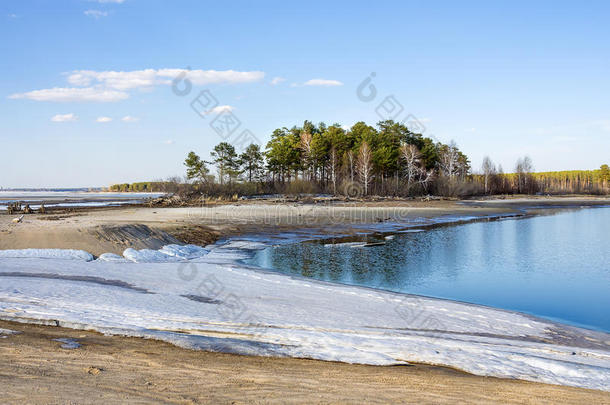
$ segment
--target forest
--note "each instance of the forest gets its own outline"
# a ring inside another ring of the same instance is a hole
[[[378,122],[375,128],[360,121],[347,130],[338,124],[328,126],[323,123],[316,125],[307,120],[300,126],[277,128],[263,151],[258,144],[251,144],[239,153],[231,143],[222,142],[215,146],[207,161],[191,150],[185,160],[186,179],[172,178],[165,181],[111,185],[110,191],[157,191],[204,195],[247,195],[276,193],[293,194],[309,194],[320,193],[353,197],[376,196],[409,197],[428,195],[455,197],[501,194],[608,194],[610,185],[610,170],[607,165],[602,165],[599,170],[585,170],[550,172],[535,172],[532,160],[527,156],[519,158],[510,172],[506,173],[489,158],[485,157],[480,168],[473,169],[468,158],[453,141],[445,144],[411,131],[405,125],[390,120]]]

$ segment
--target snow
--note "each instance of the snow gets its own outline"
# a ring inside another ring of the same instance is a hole
[[[83,250],[67,249],[10,249],[8,250],[0,250],[0,259],[5,258],[31,258],[50,259],[73,260],[89,261],[93,260],[93,256],[89,253]]]
[[[170,256],[162,252],[157,250],[147,249],[137,250],[132,248],[128,248],[123,252],[123,256],[127,259],[133,262],[140,263],[147,263],[170,262],[174,262],[180,260],[176,257]]]
[[[6,329],[0,328],[0,335],[9,335],[18,334],[19,332],[8,329]]]
[[[110,253],[104,253],[99,256],[97,260],[101,261],[116,262],[126,262],[130,260],[126,259],[122,256],[116,254]]]
[[[209,251],[209,250],[196,245],[188,244],[190,245],[184,245],[170,244],[162,247],[159,251],[164,254],[182,259],[193,259],[200,258],[206,255]]]
[[[377,365],[386,365],[418,362],[450,366],[479,375],[522,379],[610,391],[610,335],[567,327],[517,313],[462,303],[329,283],[264,271],[244,265],[240,261],[266,245],[255,241],[234,240],[204,248],[169,245],[157,251],[128,249],[123,253],[128,262],[117,255],[103,255],[96,261],[65,260],[66,254],[39,252],[35,254],[0,254],[0,319],[45,323],[56,319],[60,326],[163,340],[186,348],[265,356],[286,356]],[[558,343],[554,336],[561,336],[564,342],[581,341],[585,343]]]

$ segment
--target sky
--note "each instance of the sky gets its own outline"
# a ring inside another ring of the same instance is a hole
[[[510,172],[519,156],[530,155],[537,171],[591,169],[610,162],[610,2],[514,1],[344,1],[249,1],[71,0],[55,1],[1,0],[0,7],[0,187],[90,187],[184,175],[183,159],[191,149],[207,159],[214,145],[226,140],[240,149],[247,139],[265,145],[275,128],[302,124],[304,120],[349,126],[361,120],[373,125],[383,118],[393,118],[443,143],[452,140],[470,157],[475,171],[486,155]]]

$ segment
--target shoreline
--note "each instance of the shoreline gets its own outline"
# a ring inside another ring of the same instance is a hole
[[[415,217],[420,218],[422,215],[427,218],[438,218],[439,214],[444,215],[456,215],[456,213],[463,214],[466,212],[472,214],[476,213],[479,217],[487,219],[485,215],[490,215],[490,212],[496,212],[496,216],[499,210],[495,208],[493,210],[485,209],[480,210],[478,209],[473,210],[473,208],[469,207],[465,209],[460,207],[454,211],[450,210],[446,207],[426,207],[417,209],[413,209],[413,207],[408,207],[408,211],[407,215],[402,218],[407,219]],[[261,229],[261,222],[257,222],[251,223],[253,218],[251,214],[242,217],[236,216],[231,217],[237,220],[236,223],[230,224],[223,223],[223,220],[217,221],[215,230],[222,236],[221,230],[230,230],[235,229],[230,227],[234,226],[240,231],[239,235],[240,234],[248,233],[244,230],[255,229]],[[320,221],[314,221],[313,227],[322,227],[322,229],[329,226],[328,218],[316,218],[316,214],[318,214],[321,212],[317,212],[312,215],[314,219],[318,219]],[[372,206],[371,208],[375,215],[386,213],[388,212],[387,207]],[[279,221],[281,225],[279,225],[287,228],[285,229],[295,229],[294,224],[287,224],[287,219],[290,219],[290,216],[288,216]],[[504,215],[510,214],[510,211],[515,212],[514,207],[509,209],[505,208],[500,208],[500,210]],[[260,203],[254,206],[254,213],[258,210],[266,211],[265,210],[270,207],[260,207]],[[292,209],[288,209],[288,214],[294,215],[295,213],[303,215],[303,211],[300,211]],[[265,225],[271,228],[270,230],[278,231],[278,227],[273,224],[265,223],[262,221]],[[273,209],[274,214],[280,213],[286,214],[286,210],[281,208],[279,209]],[[353,222],[348,222],[344,224],[348,228],[352,228],[356,224]],[[189,222],[193,226],[201,226],[201,223],[196,221]],[[224,210],[230,210],[236,207],[229,205]],[[418,296],[412,296],[416,299],[423,298]],[[331,217],[335,221],[337,221],[337,217]],[[490,377],[476,377],[479,378],[485,379]],[[226,235],[231,236],[229,231]],[[312,280],[303,280],[303,282],[310,281]],[[270,359],[271,362],[275,361],[274,359]],[[573,208],[578,208],[575,204]],[[197,217],[197,219],[201,220],[201,217]],[[381,221],[382,224],[387,221]],[[448,301],[451,302],[458,303],[455,301]],[[559,332],[565,332],[566,328],[564,330]],[[221,214],[223,210],[219,210]],[[116,210],[109,210],[112,211],[118,211]],[[185,214],[182,211],[181,214]],[[378,224],[372,224],[376,226]],[[3,343],[1,339],[0,343]],[[214,212],[219,212],[217,211],[211,211]],[[298,216],[295,218],[299,218]],[[353,217],[350,219],[354,219]],[[341,218],[342,220],[345,218]],[[476,218],[473,220],[477,220]]]
[[[85,250],[96,256],[106,252],[120,254],[128,247],[139,249],[157,249],[169,243],[188,243],[204,246],[223,238],[255,233],[271,234],[305,229],[318,230],[331,238],[337,234],[350,234],[359,226],[374,225],[378,227],[385,223],[408,221],[418,219],[434,219],[444,216],[485,217],[511,214],[520,215],[535,202],[537,206],[530,210],[535,214],[550,210],[572,207],[610,205],[610,198],[598,197],[572,197],[550,198],[539,197],[528,199],[495,199],[487,201],[473,200],[447,201],[406,201],[400,200],[309,204],[295,203],[247,201],[187,207],[146,207],[141,205],[125,207],[84,207],[45,214],[27,214],[19,224],[12,223],[13,215],[0,214],[0,249],[52,248]]]
[[[409,366],[370,366],[294,358],[274,358],[196,351],[183,349],[161,341],[103,335],[95,332],[21,324],[0,321],[0,328],[21,332],[0,339],[0,353],[4,361],[0,363],[0,393],[5,403],[105,403],[112,402],[131,403],[154,402],[183,404],[208,403],[350,403],[397,403],[406,401],[420,403],[492,403],[519,404],[533,402],[577,404],[586,403],[610,403],[610,395],[606,392],[508,379],[475,376],[450,368],[413,363]],[[82,347],[71,350],[61,348],[61,343],[52,339],[75,339]]]

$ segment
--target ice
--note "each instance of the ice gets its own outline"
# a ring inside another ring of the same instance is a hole
[[[188,245],[181,245],[172,244],[163,246],[160,250],[161,253],[171,256],[183,259],[193,259],[200,258],[204,256],[209,253],[208,249],[195,245],[190,244]]]
[[[0,319],[55,324],[65,327],[96,330],[105,333],[159,339],[187,348],[266,356],[287,356],[353,363],[384,365],[418,362],[450,366],[479,375],[522,379],[605,390],[610,390],[610,339],[608,334],[566,327],[518,313],[462,303],[329,283],[254,269],[239,261],[266,245],[249,241],[231,241],[203,248],[167,246],[159,250],[126,250],[124,256],[131,261],[118,262],[119,255],[103,255],[96,261],[62,260],[65,256],[0,256]]]
[[[325,244],[324,247],[352,247],[357,246],[355,247],[360,247],[365,245],[365,242],[344,242],[340,243],[334,243]]]
[[[10,249],[6,250],[0,250],[0,259],[5,258],[29,258],[74,260],[89,261],[93,260],[93,256],[89,253],[83,250],[67,249]]]
[[[73,350],[71,349],[76,349],[81,347],[81,345],[77,340],[69,338],[58,338],[52,340],[55,341],[62,343],[60,347],[64,349]]]
[[[99,256],[97,260],[101,261],[116,262],[126,262],[129,260],[122,256],[112,253],[104,253]]]
[[[0,328],[0,335],[11,335],[20,333],[21,332],[10,330],[11,329],[6,329]]]
[[[180,260],[176,257],[170,256],[158,250],[154,250],[148,249],[137,250],[132,248],[128,248],[123,252],[123,256],[127,259],[133,262],[140,263],[151,263],[170,262],[174,262]]]

